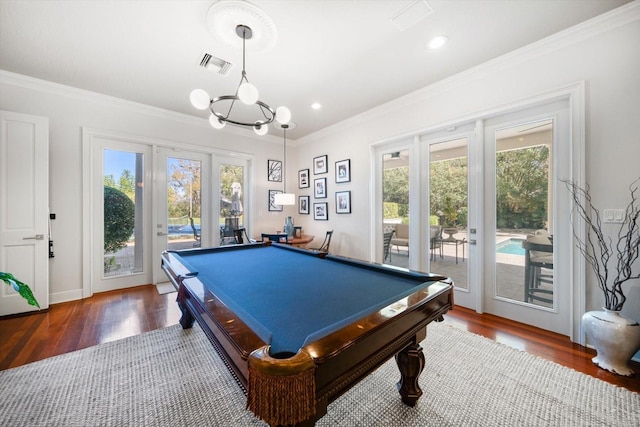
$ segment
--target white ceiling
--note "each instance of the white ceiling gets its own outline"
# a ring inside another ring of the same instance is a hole
[[[629,2],[624,0],[427,0],[434,12],[410,28],[401,32],[390,19],[414,0],[254,0],[255,4],[269,14],[277,26],[278,40],[275,47],[264,53],[247,53],[247,75],[260,91],[260,99],[274,107],[285,105],[289,107],[297,127],[288,134],[293,140],[553,34]],[[242,52],[216,41],[206,27],[206,13],[214,1],[91,0],[77,1],[72,0],[26,1],[0,0],[0,69],[51,81],[199,117],[207,118],[207,114],[192,107],[188,98],[192,89],[201,88],[216,96],[234,93],[240,79]],[[197,66],[204,50],[234,63],[234,67],[225,78]],[[448,35],[449,43],[438,52],[425,48],[429,38],[440,34]],[[311,110],[310,104],[319,101],[324,107],[320,110]]]

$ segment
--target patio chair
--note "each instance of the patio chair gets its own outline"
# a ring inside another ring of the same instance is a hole
[[[442,230],[442,227],[438,225],[431,225],[430,228],[430,248],[431,260],[435,262],[436,256],[436,251],[439,250],[440,258],[443,258]]]
[[[525,271],[524,302],[531,302],[538,301],[549,304],[553,304],[553,246],[551,241],[548,236],[542,235],[528,236],[522,244],[525,251]],[[542,287],[543,284],[551,285],[551,289],[548,287]]]
[[[190,225],[192,229],[195,242],[193,243],[193,247],[200,247],[201,245],[201,239],[199,230],[195,227],[193,218],[191,217],[189,219],[190,221]]]
[[[387,258],[389,258],[389,262],[391,262],[391,250],[390,252],[391,244],[391,240],[392,240],[396,230],[392,230],[392,231],[384,233],[383,236],[383,262],[386,262]]]

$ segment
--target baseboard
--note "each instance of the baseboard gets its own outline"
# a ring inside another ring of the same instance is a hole
[[[53,304],[71,301],[83,299],[83,289],[78,289],[76,290],[53,293],[49,295],[50,301],[48,303]]]

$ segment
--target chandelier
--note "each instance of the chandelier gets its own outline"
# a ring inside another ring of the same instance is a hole
[[[259,99],[258,89],[248,81],[245,68],[246,52],[246,40],[252,39],[253,31],[248,25],[238,24],[235,29],[236,35],[242,39],[242,75],[238,86],[234,95],[223,95],[212,99],[204,89],[194,89],[190,95],[190,101],[195,108],[202,110],[210,109],[209,123],[216,129],[222,129],[228,123],[252,128],[259,135],[265,135],[268,131],[268,125],[275,120],[281,124],[287,124],[291,119],[291,112],[287,107],[281,106],[275,109]],[[238,101],[245,105],[253,107],[251,112],[244,108],[244,115],[234,115],[233,109]],[[247,114],[253,117],[247,119]]]

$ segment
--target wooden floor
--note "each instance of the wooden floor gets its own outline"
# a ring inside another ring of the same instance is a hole
[[[97,294],[88,299],[52,305],[48,312],[4,319],[0,319],[0,370],[12,368],[49,357],[177,324],[180,312],[175,301],[176,293],[158,295],[155,286],[150,285],[118,291]],[[633,363],[633,367],[639,374],[632,378],[621,377],[600,369],[591,362],[595,351],[570,342],[567,337],[556,334],[487,314],[480,315],[464,308],[457,308],[445,315],[445,322],[521,350],[628,389],[640,393],[640,363]]]

